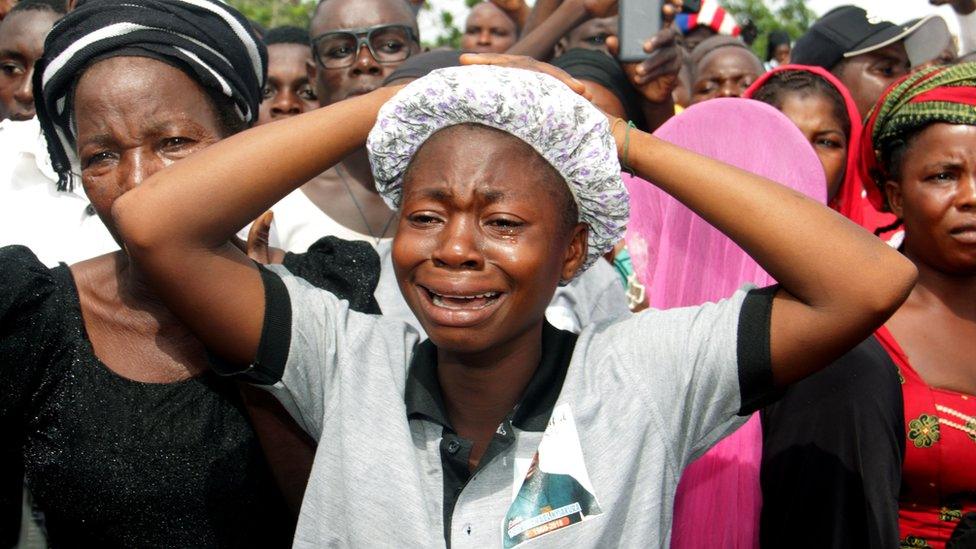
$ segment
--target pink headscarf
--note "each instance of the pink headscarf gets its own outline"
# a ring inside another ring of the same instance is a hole
[[[747,282],[762,286],[774,283],[771,277],[734,242],[669,195],[645,181],[625,176],[624,180],[631,195],[631,218],[626,238],[637,278],[648,288],[650,306],[661,309],[702,304],[726,297]],[[694,105],[659,128],[655,134],[664,140],[776,181],[819,201],[826,202],[826,186],[823,168],[809,143],[791,121],[774,108],[763,103],[738,99],[716,99]],[[761,429],[757,416],[686,468],[677,492],[672,535],[672,548],[758,548],[758,529],[761,500],[759,469],[761,458]]]
[[[844,84],[831,73],[822,67],[801,65],[784,65],[764,74],[748,88],[743,97],[752,98],[774,75],[789,71],[798,71],[811,73],[823,79],[836,89],[843,98],[850,123],[851,130],[848,139],[847,161],[844,180],[836,196],[830,201],[829,206],[873,233],[877,228],[888,226],[894,222],[896,218],[892,214],[878,211],[870,202],[866,191],[872,190],[873,185],[864,186],[858,165],[862,143],[863,122],[852,96]],[[880,235],[887,241],[897,230]]]

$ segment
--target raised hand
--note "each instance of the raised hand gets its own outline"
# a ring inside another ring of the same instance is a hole
[[[684,53],[682,49],[677,43],[678,32],[672,28],[668,27],[663,29],[644,43],[644,51],[652,55],[643,61],[632,63],[623,63],[622,66],[631,84],[651,103],[660,103],[668,99],[678,83],[678,77],[684,57]],[[611,54],[616,56],[619,50],[619,40],[615,35],[607,38],[606,43]]]
[[[526,6],[525,0],[491,0],[494,4],[502,10],[508,13],[517,13]]]

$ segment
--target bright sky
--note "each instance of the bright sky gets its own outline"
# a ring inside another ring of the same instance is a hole
[[[927,0],[808,0],[807,5],[817,13],[822,14],[836,6],[846,4],[854,4],[863,7],[872,15],[898,23],[923,16],[932,13],[940,14],[944,17],[953,33],[957,33],[958,25],[951,7],[945,6],[938,8],[930,5]],[[446,9],[453,13],[459,27],[463,24],[467,11],[462,0],[427,0],[434,9],[421,14],[421,32],[425,40],[433,39],[441,27],[439,19],[436,19],[433,13]],[[775,0],[766,0],[772,5],[776,4]]]

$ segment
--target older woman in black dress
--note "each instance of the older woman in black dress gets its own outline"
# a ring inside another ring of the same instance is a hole
[[[208,372],[208,352],[145,284],[124,251],[49,270],[25,247],[0,248],[0,426],[8,474],[23,469],[29,489],[44,518],[51,544],[119,546],[284,546],[290,544],[292,525],[236,386]],[[131,0],[89,3],[66,17],[51,34],[35,76],[38,112],[62,186],[69,187],[78,174],[91,203],[113,234],[117,234],[109,212],[115,200],[158,170],[249,126],[256,119],[266,68],[266,51],[241,15],[217,0]],[[369,277],[342,290],[356,303],[372,303]],[[355,247],[342,252],[343,261],[370,261]],[[179,223],[179,212],[172,211],[172,222]]]

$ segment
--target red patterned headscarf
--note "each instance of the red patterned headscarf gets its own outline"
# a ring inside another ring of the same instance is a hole
[[[942,123],[976,125],[976,63],[965,63],[957,65],[930,68],[910,75],[892,85],[885,93],[869,114],[863,133],[859,163],[859,170],[871,204],[880,211],[887,211],[887,206],[883,191],[887,175],[883,161],[883,152],[916,131],[932,123]]]

